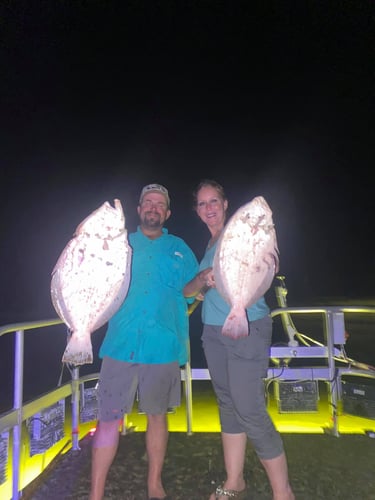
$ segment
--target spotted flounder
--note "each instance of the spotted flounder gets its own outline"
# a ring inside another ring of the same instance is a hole
[[[114,207],[107,201],[93,212],[78,225],[73,237],[68,243],[62,252],[52,272],[51,287],[51,294],[52,302],[57,313],[67,326],[71,334],[61,361],[76,365],[92,363],[93,359],[91,339],[91,333],[105,324],[119,308],[127,294],[130,281],[130,269],[132,250],[128,243],[124,212],[120,200],[114,199]]]
[[[249,326],[245,309],[255,303],[270,287],[279,267],[279,253],[276,235],[270,207],[262,196],[258,196],[238,209],[226,224],[218,242],[213,264],[213,269],[216,287],[218,291],[231,308],[222,329],[223,335],[234,338],[243,337],[249,335]]]

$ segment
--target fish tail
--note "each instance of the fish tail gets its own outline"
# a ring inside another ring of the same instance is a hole
[[[93,356],[92,349],[91,338],[89,333],[81,332],[74,332],[69,340],[66,348],[62,358],[62,362],[74,365],[92,364],[93,360]]]
[[[224,323],[222,330],[222,335],[236,339],[241,337],[245,337],[249,335],[249,326],[247,317],[245,309],[237,306],[237,307],[233,306],[231,310]]]

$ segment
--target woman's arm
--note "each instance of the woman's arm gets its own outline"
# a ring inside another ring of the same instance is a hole
[[[201,271],[189,282],[185,286],[183,290],[184,297],[191,297],[195,296],[206,286],[213,286],[209,284],[213,282],[213,277],[212,266]]]

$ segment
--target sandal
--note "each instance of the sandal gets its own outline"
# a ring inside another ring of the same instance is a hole
[[[216,499],[217,499],[222,496],[230,498],[235,498],[239,500],[241,499],[244,500],[245,498],[246,493],[247,489],[246,487],[242,490],[240,491],[223,488],[222,486],[218,486],[215,491],[215,495]]]
[[[156,497],[151,497],[147,500],[170,500],[172,499],[168,496],[162,498]]]

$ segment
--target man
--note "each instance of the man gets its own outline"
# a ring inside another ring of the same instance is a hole
[[[132,247],[131,282],[127,296],[119,310],[109,322],[107,331],[98,356],[103,358],[98,387],[99,415],[92,451],[92,475],[90,500],[99,500],[103,498],[107,474],[116,454],[119,440],[119,425],[125,415],[131,412],[137,390],[140,407],[147,416],[146,445],[148,464],[147,493],[150,500],[167,500],[167,496],[162,483],[162,470],[168,442],[167,409],[180,405],[181,390],[180,367],[187,362],[189,341],[187,302],[183,295],[183,288],[198,272],[198,263],[194,254],[182,239],[168,233],[163,224],[171,215],[169,194],[166,188],[158,184],[151,184],[143,187],[137,209],[140,221],[137,231],[129,235],[129,242]]]

